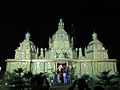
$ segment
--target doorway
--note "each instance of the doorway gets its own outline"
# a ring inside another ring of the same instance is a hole
[[[58,73],[62,73],[65,72],[67,65],[66,67],[66,63],[57,63],[57,71]]]
[[[67,72],[66,71],[66,63],[57,63],[57,77],[58,83],[64,83],[64,80],[63,73]]]

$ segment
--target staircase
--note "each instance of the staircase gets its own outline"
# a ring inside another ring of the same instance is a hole
[[[69,86],[70,88],[72,84],[60,84],[56,85],[52,85],[50,88],[50,90],[69,90]],[[77,90],[76,88],[75,90]]]

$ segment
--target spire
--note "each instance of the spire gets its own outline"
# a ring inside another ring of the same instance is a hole
[[[62,19],[61,18],[58,24],[58,29],[63,28],[64,28],[64,24]]]
[[[30,25],[28,24],[29,25],[25,24],[28,29],[27,28],[27,32],[25,36],[25,39],[28,40],[30,39],[30,32],[29,34],[30,28],[29,30]]]
[[[76,47],[76,33],[74,24],[71,24],[71,33],[73,37],[74,45],[72,46]]]
[[[49,38],[49,46],[50,50],[52,47],[52,41],[50,36]]]
[[[87,51],[87,47],[85,47],[84,51],[85,55]]]
[[[97,39],[97,34],[94,32],[92,35],[92,39],[94,40]]]
[[[28,40],[30,39],[30,33],[28,31],[25,36],[25,39]]]

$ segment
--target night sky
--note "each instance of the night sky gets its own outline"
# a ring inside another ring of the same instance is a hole
[[[120,17],[116,14],[106,14],[106,12],[103,8],[104,11],[100,11],[99,14],[96,14],[97,10],[96,12],[94,8],[91,12],[89,6],[93,6],[93,4],[89,4],[89,2],[87,1],[81,2],[79,6],[76,1],[76,3],[71,2],[70,4],[64,4],[60,2],[53,2],[57,4],[53,4],[52,2],[46,2],[48,3],[42,2],[41,3],[35,2],[16,2],[12,3],[11,1],[6,3],[5,2],[5,7],[8,7],[4,9],[4,23],[2,23],[2,25],[0,35],[0,43],[1,41],[0,48],[0,66],[1,66],[5,65],[4,61],[8,58],[14,58],[15,53],[14,51],[24,39],[26,32],[29,31],[31,35],[31,39],[36,46],[46,48],[48,47],[48,44],[49,36],[52,36],[57,30],[58,23],[61,18],[63,19],[65,25],[65,29],[69,34],[74,36],[76,39],[75,43],[76,41],[75,47],[81,47],[83,48],[88,45],[88,44],[92,39],[92,33],[95,31],[98,35],[98,39],[102,42],[104,47],[108,50],[108,53],[110,58],[114,58],[120,60],[119,52],[120,50],[119,29],[120,31]],[[105,1],[104,4],[100,5],[94,5],[94,6],[98,7],[99,6],[107,8],[111,5],[107,5]],[[73,28],[71,24],[75,25],[74,26]],[[71,29],[74,28],[75,30]]]

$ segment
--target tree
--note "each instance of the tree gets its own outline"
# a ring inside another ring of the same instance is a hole
[[[70,76],[71,77],[71,81],[78,79],[77,78],[77,76],[75,76],[75,69],[77,68],[72,66],[69,70]]]
[[[22,68],[18,68],[13,71],[15,72],[9,73],[8,71],[7,75],[8,73],[7,77],[8,76],[7,80],[8,82],[8,87],[10,88],[14,88],[18,90],[22,90],[20,89],[24,88],[24,84],[23,75],[22,74],[24,70]]]
[[[18,68],[13,71],[17,74],[18,74],[19,77],[21,77],[21,75],[24,70],[22,68]]]
[[[105,88],[110,88],[108,89],[112,88],[120,82],[116,79],[119,77],[115,74],[110,74],[110,69],[109,71],[105,71],[101,72],[99,76],[97,76],[98,80],[98,82],[96,84],[103,86]]]
[[[27,86],[28,90],[29,90],[29,89],[31,86],[31,79],[33,78],[33,74],[30,72],[26,72],[26,74],[25,72],[23,76],[25,79],[25,86]]]

